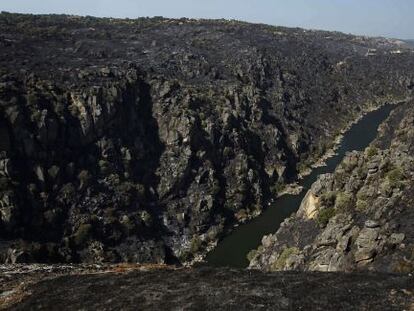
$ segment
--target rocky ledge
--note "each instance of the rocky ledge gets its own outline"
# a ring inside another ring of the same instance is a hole
[[[0,266],[0,308],[11,310],[172,310],[330,310],[411,310],[414,306],[414,281],[412,276],[405,275],[358,273],[354,274],[310,272],[306,273],[288,272],[265,273],[257,271],[203,268],[191,269],[180,269],[124,265],[112,266]]]
[[[377,139],[363,152],[350,152],[333,173],[320,176],[305,197],[298,212],[284,222],[276,234],[264,237],[260,248],[251,254],[250,267],[267,271],[284,270],[329,271],[354,271],[363,270],[410,273],[414,271],[414,139],[414,116],[413,101],[395,109],[387,120],[380,126]]]

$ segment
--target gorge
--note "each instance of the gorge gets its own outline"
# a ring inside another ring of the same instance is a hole
[[[231,233],[228,237],[224,238],[212,252],[208,254],[206,260],[209,265],[216,266],[227,266],[231,267],[244,268],[248,266],[249,262],[247,258],[249,252],[258,247],[260,242],[265,235],[276,232],[280,224],[293,213],[297,211],[308,190],[316,180],[319,175],[332,172],[341,161],[347,152],[358,150],[364,150],[376,136],[378,126],[387,118],[389,114],[395,107],[392,105],[387,105],[377,110],[369,113],[355,124],[346,132],[337,149],[334,156],[328,158],[325,165],[313,169],[310,175],[305,176],[298,184],[304,188],[300,194],[285,194],[273,201],[270,207],[259,216],[246,225],[242,225]]]
[[[413,212],[413,132],[414,48],[404,41],[224,20],[150,18],[124,19],[85,17],[66,15],[30,15],[1,12],[0,23],[0,307],[15,309],[123,308],[172,306],[196,309],[201,303],[213,309],[228,307],[279,309],[337,308],[346,310],[389,307],[396,310],[413,308],[414,217]],[[334,155],[326,160],[327,167],[315,167],[334,148],[341,133],[345,135]],[[297,181],[304,189],[299,195],[283,194]],[[299,297],[300,291],[310,291],[315,296]],[[92,304],[85,306],[85,293]],[[46,289],[56,288],[56,295]],[[197,263],[207,255],[205,263]]]

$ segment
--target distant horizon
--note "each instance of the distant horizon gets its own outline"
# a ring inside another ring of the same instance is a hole
[[[130,19],[130,20],[142,18],[154,18],[161,17],[167,19],[173,19],[178,20],[183,18],[187,19],[202,20],[225,20],[229,21],[233,20],[246,23],[253,24],[260,24],[277,27],[296,28],[313,31],[339,32],[349,35],[358,36],[370,37],[374,38],[377,37],[381,37],[391,39],[396,39],[404,41],[413,41],[414,43],[414,38],[404,38],[388,36],[380,35],[371,35],[356,33],[352,33],[339,30],[330,29],[308,28],[303,27],[299,26],[288,26],[284,25],[270,24],[263,22],[254,22],[245,20],[229,18],[210,18],[200,17],[202,18],[194,17],[188,17],[184,16],[180,17],[173,17],[158,15],[149,16],[127,17],[102,16],[88,15],[84,15],[65,13],[35,13],[15,12],[5,11],[1,11],[2,12],[14,14],[31,15],[62,15],[73,16],[86,17],[114,19]]]
[[[177,0],[173,2],[164,0],[153,0],[149,2],[142,0],[119,0],[115,3],[110,0],[87,1],[83,0],[44,0],[40,3],[35,3],[31,0],[16,0],[0,5],[0,11],[24,14],[61,14],[83,16],[92,16],[100,18],[126,18],[133,19],[141,17],[152,17],[161,16],[166,18],[215,19],[237,20],[252,23],[256,23],[293,28],[300,28],[312,30],[334,31],[361,36],[394,38],[404,40],[414,40],[414,20],[411,15],[414,10],[414,1],[408,0],[367,0],[363,1],[353,0],[315,0],[311,2],[306,0],[292,0],[288,2],[281,0],[261,0],[260,2],[251,0],[228,0],[224,2],[220,0]]]

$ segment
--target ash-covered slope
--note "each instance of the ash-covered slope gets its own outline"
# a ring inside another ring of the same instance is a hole
[[[256,271],[204,268],[190,269],[152,268],[126,265],[101,267],[53,266],[37,266],[25,265],[24,267],[14,266],[0,266],[0,307],[9,310],[195,310],[353,310],[411,310],[414,305],[414,284],[412,276],[404,275],[361,273],[354,274],[310,272],[306,273],[288,272],[266,273]]]
[[[269,271],[282,270],[341,271],[365,270],[409,273],[414,271],[414,152],[414,112],[413,101],[396,108],[386,122],[380,127],[378,137],[364,152],[353,152],[348,155],[333,173],[320,176],[305,197],[297,214],[286,220],[276,234],[264,237],[263,243],[250,263],[250,267]]]
[[[1,13],[0,18],[0,157],[0,259],[7,262],[64,261],[98,262],[103,261],[159,262],[186,261],[216,241],[227,225],[259,213],[271,191],[277,192],[286,181],[291,180],[324,152],[344,126],[363,112],[386,101],[398,100],[410,95],[414,85],[412,51],[404,48],[400,54],[390,53],[397,48],[393,41],[355,37],[338,33],[318,32],[225,21],[150,19],[124,20],[88,18],[69,16],[38,16]]]

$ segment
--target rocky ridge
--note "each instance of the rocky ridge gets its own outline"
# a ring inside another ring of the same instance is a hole
[[[377,139],[363,152],[350,152],[333,173],[321,175],[306,195],[297,214],[286,220],[276,234],[263,237],[262,245],[256,252],[251,254],[250,268],[260,269],[268,271],[285,270],[328,271],[353,271],[364,270],[409,273],[414,272],[414,243],[413,226],[414,212],[413,208],[414,192],[412,181],[414,177],[414,118],[413,101],[397,107],[380,127]]]
[[[319,32],[227,21],[152,19],[121,20],[86,17],[21,15],[2,12],[0,16],[0,199],[0,262],[140,262],[167,263],[186,262],[216,242],[226,227],[260,213],[268,197],[282,191],[285,183],[293,180],[328,149],[341,129],[364,112],[388,101],[398,100],[410,95],[414,87],[412,50],[404,46],[402,54],[390,54],[397,45],[393,41],[350,36],[338,33]],[[377,48],[376,54],[367,56],[367,50]]]

